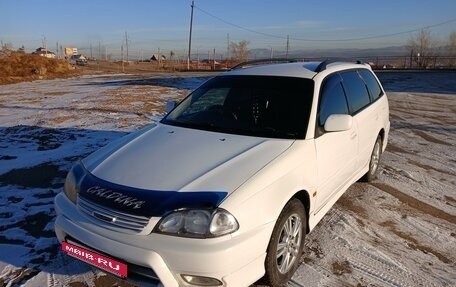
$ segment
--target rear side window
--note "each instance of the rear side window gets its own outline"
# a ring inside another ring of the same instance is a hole
[[[362,70],[359,70],[359,73],[364,80],[367,86],[372,99],[374,101],[379,98],[382,94],[383,93],[380,87],[378,82],[374,76],[370,71],[364,69],[360,69]]]
[[[323,85],[321,96],[320,107],[318,118],[318,126],[323,127],[328,117],[333,114],[348,114],[348,108],[345,93],[342,85],[340,76],[337,74],[333,74],[326,79]]]
[[[349,104],[351,113],[353,114],[370,104],[370,100],[368,92],[366,85],[357,72],[358,71],[347,71],[340,74],[343,80],[343,84],[345,89],[347,93],[348,103]]]

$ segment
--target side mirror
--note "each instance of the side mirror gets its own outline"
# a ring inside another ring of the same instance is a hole
[[[175,101],[169,101],[166,103],[165,112],[168,113],[172,110],[174,109],[177,104]]]
[[[324,130],[327,132],[333,132],[346,131],[351,129],[353,124],[353,117],[349,115],[343,114],[331,114],[327,119],[324,126]]]

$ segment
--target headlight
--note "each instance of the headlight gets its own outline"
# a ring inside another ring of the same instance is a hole
[[[154,232],[183,237],[204,238],[220,236],[235,232],[239,227],[237,220],[228,211],[221,209],[210,210],[200,209],[187,209],[183,210],[177,210],[162,219],[157,226]]]
[[[64,187],[64,192],[67,197],[74,203],[76,203],[77,194],[79,191],[80,183],[83,178],[85,174],[85,170],[81,163],[76,163],[78,164],[74,165],[67,175]]]

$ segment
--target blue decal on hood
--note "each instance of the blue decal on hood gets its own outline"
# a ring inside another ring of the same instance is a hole
[[[80,187],[79,195],[94,202],[126,213],[147,216],[162,216],[171,211],[181,208],[212,208],[218,206],[227,195],[227,192],[215,191],[200,191],[190,192],[164,191],[141,189],[115,184],[98,178],[87,172],[81,182]]]

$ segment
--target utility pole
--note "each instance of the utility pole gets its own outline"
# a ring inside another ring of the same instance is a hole
[[[93,52],[92,47],[92,43],[90,43],[90,58],[93,59]]]
[[[227,56],[226,60],[228,61],[230,56],[230,46],[229,48],[230,41],[230,37],[228,32],[227,34]]]
[[[412,48],[410,55],[410,70],[412,68],[413,58],[414,52]]]
[[[192,31],[193,19],[194,4],[194,0],[192,0],[191,9],[190,29],[189,34],[189,48],[187,62],[187,70],[191,69],[190,68],[190,65],[191,49]]]
[[[47,56],[47,46],[46,37],[43,35],[42,41],[43,47],[45,49],[45,53]]]
[[[199,57],[199,47],[197,47],[197,70],[199,70],[199,60],[200,62]]]
[[[129,42],[127,33],[125,30],[125,35],[126,51],[126,60],[128,63],[129,53],[128,42]]]
[[[215,70],[216,55],[216,50],[214,47],[213,52],[213,70]]]
[[[122,44],[121,49],[121,56],[122,68],[122,72],[126,71],[124,69],[124,55],[123,50],[124,52],[123,46]]]
[[[288,59],[289,51],[290,46],[289,35],[287,35],[286,51],[286,59]]]

